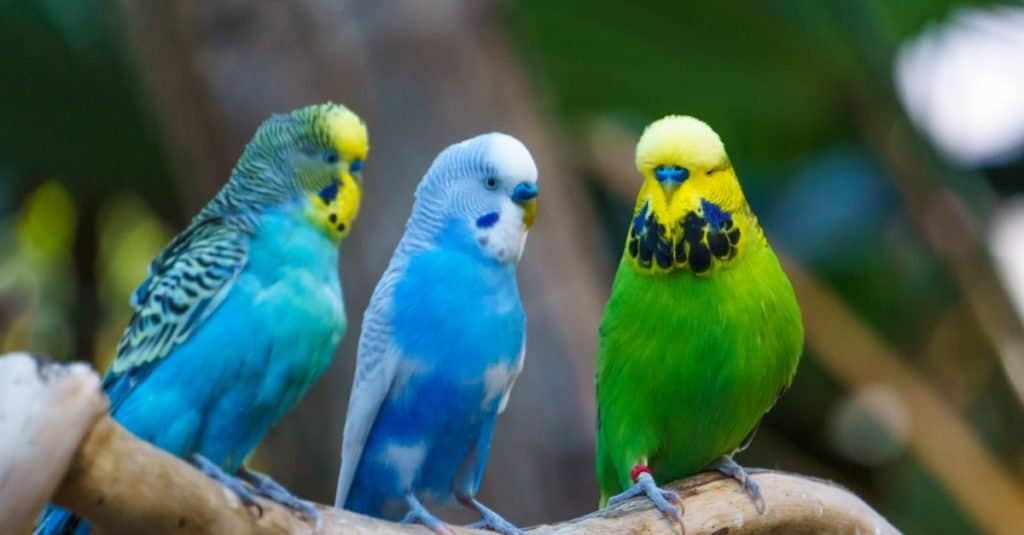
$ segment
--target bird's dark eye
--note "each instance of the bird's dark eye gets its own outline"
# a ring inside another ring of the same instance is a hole
[[[486,178],[484,183],[486,188],[491,190],[496,189],[498,184],[498,180],[497,179],[492,177],[487,177],[489,178]]]
[[[361,159],[355,159],[350,163],[349,170],[350,173],[356,173],[362,170],[363,163]]]
[[[338,154],[332,151],[333,152],[328,152],[324,153],[323,158],[326,163],[333,165],[339,163],[339,158]]]

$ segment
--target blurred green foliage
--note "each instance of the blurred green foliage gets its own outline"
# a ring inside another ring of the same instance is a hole
[[[162,149],[158,126],[153,120],[118,22],[116,1],[100,0],[65,2],[61,0],[0,0],[0,49],[4,50],[0,70],[0,116],[4,116],[4,128],[0,129],[0,161],[9,172],[35,182],[43,178],[59,180],[79,199],[101,199],[108,194],[125,189],[127,184],[155,200],[171,189],[168,161]]]
[[[565,1],[525,0],[506,4],[513,35],[541,75],[539,81],[571,128],[593,115],[619,112],[639,125],[667,113],[694,113],[713,126],[728,143],[731,155],[741,155],[759,168],[800,161],[807,155],[856,137],[849,92],[862,90],[853,80],[889,88],[890,61],[898,43],[965,3],[940,0],[825,2],[794,0],[749,3],[652,1],[634,2],[571,0]]]

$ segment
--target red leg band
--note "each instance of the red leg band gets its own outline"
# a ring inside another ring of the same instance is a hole
[[[630,476],[631,480],[635,483],[637,482],[641,474],[646,473],[653,477],[653,475],[649,468],[645,465],[641,464],[637,464],[631,469]]]

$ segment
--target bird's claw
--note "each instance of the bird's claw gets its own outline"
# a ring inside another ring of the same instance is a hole
[[[298,512],[319,526],[321,517],[317,509],[310,503],[295,496],[289,491],[270,477],[264,474],[243,467],[238,470],[238,475],[252,486],[253,493],[273,501]]]
[[[758,513],[763,515],[766,510],[766,503],[762,494],[758,483],[748,476],[745,482],[743,482],[743,486],[746,492],[753,502]]]
[[[482,519],[466,526],[467,528],[493,531],[505,535],[523,535],[524,532],[506,520],[499,517],[497,521]]]
[[[682,527],[683,523],[682,517],[683,511],[682,500],[676,492],[658,487],[650,474],[642,472],[634,485],[625,491],[610,498],[607,503],[608,506],[613,506],[624,502],[643,494],[653,503],[658,510]]]
[[[205,475],[232,491],[247,509],[255,509],[257,516],[262,518],[263,512],[263,508],[258,502],[256,495],[248,489],[244,483],[239,479],[228,474],[210,460],[199,454],[194,454],[189,458],[193,465]]]
[[[423,525],[438,535],[455,535],[454,531],[448,525],[426,510],[423,506],[412,494],[406,495],[406,500],[410,507],[410,510],[400,522],[404,524],[410,524],[417,523]]]
[[[729,456],[724,456],[710,466],[711,468],[737,481],[746,494],[750,497],[756,509],[759,514],[764,514],[766,508],[766,504],[758,483],[737,463]]]
[[[482,519],[466,527],[474,529],[484,529],[497,532],[503,535],[524,535],[524,532],[513,524],[505,519],[495,512],[474,499],[470,499],[467,503],[468,506],[473,508],[481,515]]]

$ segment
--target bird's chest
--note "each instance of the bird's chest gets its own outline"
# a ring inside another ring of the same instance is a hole
[[[272,218],[261,230],[251,248],[250,261],[243,275],[248,292],[248,305],[260,328],[252,336],[265,338],[268,372],[275,372],[288,379],[278,389],[293,385],[305,388],[327,365],[346,328],[346,321],[338,271],[338,248],[318,230],[288,220],[280,221]]]
[[[434,429],[476,420],[479,416],[494,413],[502,396],[516,376],[524,339],[525,317],[520,303],[513,270],[492,263],[478,264],[456,255],[434,252],[413,258],[395,291],[393,320],[396,346],[402,355],[396,379],[395,402],[401,403],[401,399],[415,399]]]
[[[609,434],[634,435],[651,450],[673,451],[669,462],[675,476],[699,469],[715,457],[735,448],[791,380],[799,355],[801,336],[799,313],[789,285],[773,256],[767,251],[737,259],[743,261],[706,277],[681,272],[679,276],[637,275],[621,269],[601,331],[601,355],[598,386],[603,422]],[[691,439],[696,433],[703,437],[697,448]]]
[[[324,344],[336,345],[344,332],[346,321],[340,285],[337,278],[323,278],[304,269],[283,270],[281,276],[269,285],[265,285],[253,295],[252,306],[272,340],[275,351],[280,352],[288,347],[311,349]]]
[[[393,318],[395,339],[406,361],[436,364],[434,372],[441,380],[482,380],[494,365],[513,363],[518,357],[524,340],[525,317],[520,301],[513,268],[488,262],[482,264],[441,252],[423,254],[411,260],[404,277],[396,288]]]

